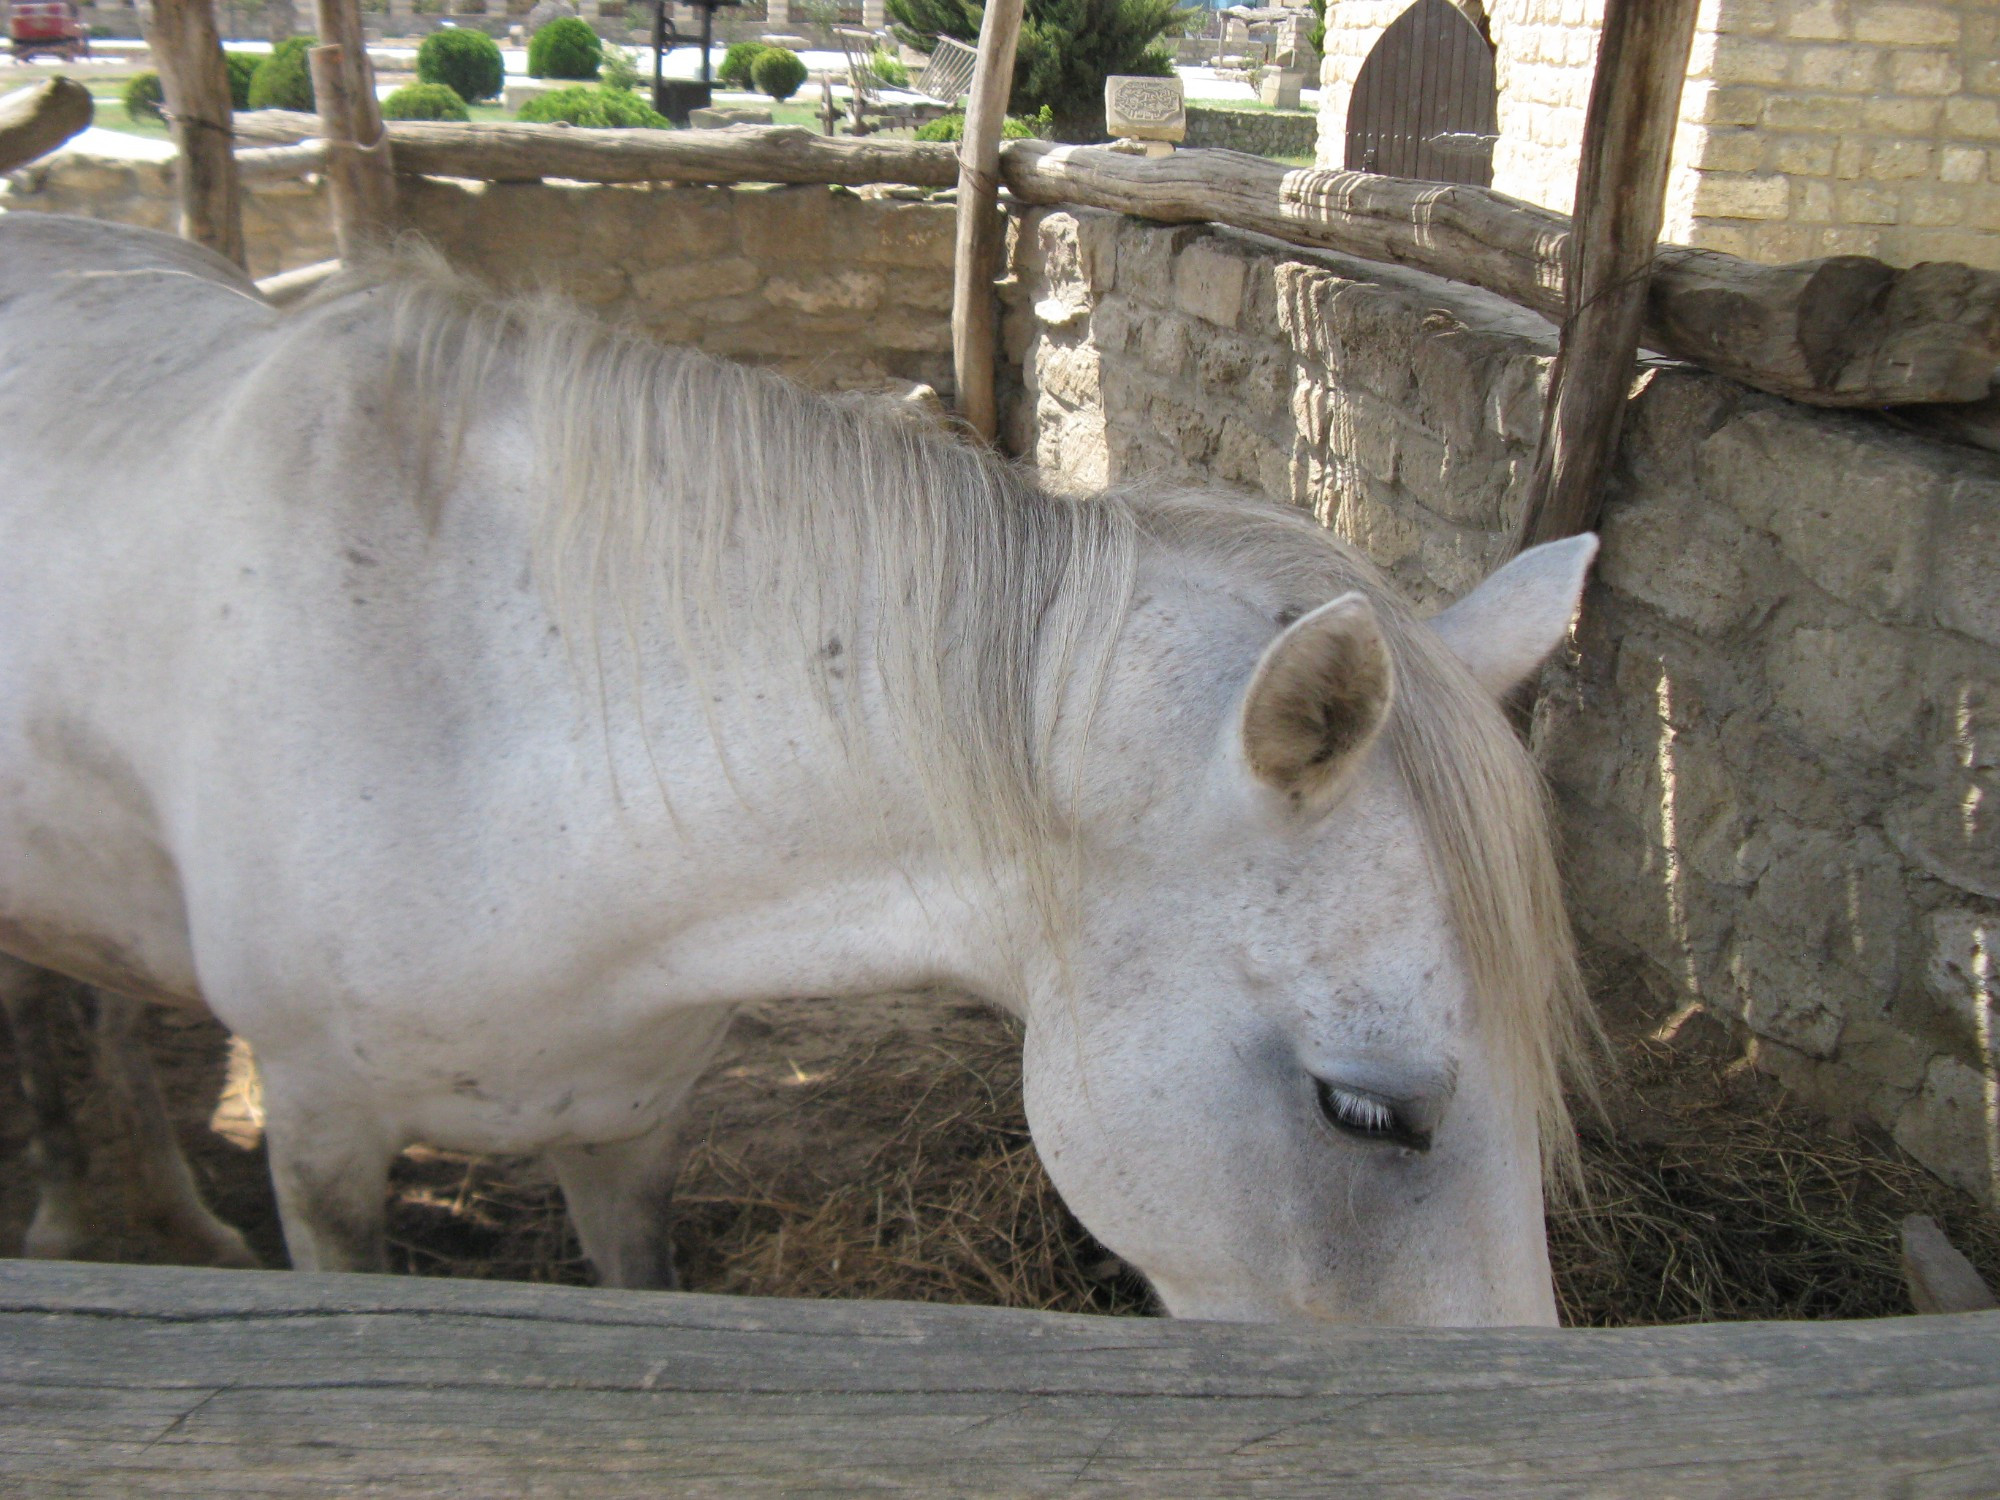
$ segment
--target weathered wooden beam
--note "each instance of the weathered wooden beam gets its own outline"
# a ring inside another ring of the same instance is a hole
[[[1537,453],[1518,536],[1523,547],[1579,534],[1594,527],[1620,437],[1648,302],[1650,279],[1664,218],[1666,189],[1699,0],[1607,0],[1585,121],[1565,269],[1565,307]]]
[[[1900,270],[1857,256],[1769,268],[1715,252],[1662,246],[1652,266],[1644,344],[1664,354],[1693,361],[1750,385],[1812,404],[1846,406],[1978,399],[2000,366],[2000,274],[1944,264]],[[1352,172],[1297,169],[1238,153],[1190,149],[1155,159],[1037,141],[1013,141],[1002,152],[1002,178],[1017,197],[1036,203],[1076,203],[1171,222],[1211,221],[1472,283],[1558,321],[1565,308],[1567,217],[1476,187],[1411,181]]]
[[[56,149],[90,125],[95,108],[87,88],[66,78],[56,78],[8,92],[0,98],[0,173],[11,171]]]
[[[2000,1465],[2000,1313],[1842,1323],[1737,1324],[1613,1331],[1324,1329],[1079,1317],[942,1306],[738,1299],[396,1277],[211,1272],[0,1261],[0,1492],[17,1495],[207,1497],[588,1495],[593,1500],[797,1493],[1151,1496],[1664,1496],[1989,1494]]]
[[[1644,344],[1768,391],[1821,406],[1973,401],[1984,396],[2000,364],[2000,274],[1944,263],[1899,270],[1860,256],[1769,267],[1708,251],[1663,245],[1653,263]],[[1564,311],[1567,216],[1468,186],[1417,182],[1353,172],[1298,169],[1239,153],[1187,149],[1153,160],[1103,149],[1022,140],[1002,143],[1000,180],[1022,202],[1096,207],[1170,223],[1216,222],[1286,240],[1469,282],[1559,321]],[[675,132],[599,131],[552,126],[390,122],[398,171],[493,181],[885,183],[940,187],[956,182],[957,160],[950,146],[895,141],[831,139],[788,127]],[[239,136],[263,141],[295,141],[317,132],[311,117],[264,111],[239,120]]]
[[[246,266],[239,186],[233,161],[231,96],[214,7],[210,0],[156,0],[141,13],[147,40],[159,72],[165,104],[179,156],[180,234]]]
[[[292,180],[326,170],[329,153],[326,140],[314,138],[289,145],[241,149],[234,153],[239,182],[246,187],[262,183]]]
[[[976,59],[959,150],[952,318],[952,337],[957,410],[973,433],[989,444],[997,434],[996,374],[999,313],[996,290],[1004,228],[998,212],[998,169],[1001,134],[1013,82],[1016,49],[1023,18],[1023,0],[987,0],[981,23]]]
[[[309,53],[315,100],[329,152],[326,174],[337,242],[343,257],[350,259],[368,247],[385,242],[395,230],[395,185],[391,152],[375,92],[374,76],[362,32],[358,0],[316,0],[316,20],[321,44]]]
[[[795,127],[741,127],[695,131],[592,130],[552,125],[393,121],[388,126],[398,172],[489,181],[532,181],[548,178],[607,183],[685,182],[722,184],[748,181],[856,185],[888,183],[947,188],[957,180],[957,158],[952,146],[880,138],[833,138]],[[291,112],[264,111],[240,117],[239,137],[290,143],[318,133],[314,117]]]

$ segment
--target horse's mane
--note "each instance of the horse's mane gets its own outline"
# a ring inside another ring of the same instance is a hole
[[[379,304],[398,363],[399,397],[418,406],[411,430],[461,434],[493,378],[518,380],[549,487],[535,562],[565,628],[615,622],[630,640],[656,617],[693,663],[727,652],[743,600],[794,616],[803,690],[818,697],[829,724],[839,717],[812,662],[819,651],[866,642],[886,714],[945,850],[976,861],[1020,862],[1053,921],[1070,896],[1063,852],[1072,848],[1048,754],[1060,710],[1093,700],[1130,601],[1140,548],[1149,543],[1207,563],[1298,613],[1357,588],[1375,604],[1399,684],[1385,741],[1424,824],[1476,992],[1494,1002],[1495,1029],[1534,1096],[1547,1163],[1558,1185],[1574,1176],[1574,1138],[1562,1095],[1565,1077],[1587,1083],[1583,1040],[1588,1022],[1537,770],[1498,707],[1370,564],[1300,511],[1227,492],[1128,487],[1086,497],[1052,494],[1015,468],[878,399],[823,397],[771,374],[655,342],[546,295],[501,299],[419,249],[342,276],[289,317],[302,327],[318,308],[360,297]]]

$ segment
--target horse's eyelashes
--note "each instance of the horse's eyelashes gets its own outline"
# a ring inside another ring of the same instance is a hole
[[[1315,1081],[1319,1106],[1327,1122],[1344,1134],[1373,1141],[1380,1141],[1419,1151],[1429,1150],[1431,1142],[1430,1131],[1412,1127],[1399,1114],[1394,1104],[1374,1095],[1347,1088],[1320,1079]]]

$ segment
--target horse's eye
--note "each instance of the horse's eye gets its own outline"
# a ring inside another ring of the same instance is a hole
[[[1431,1146],[1431,1132],[1416,1127],[1406,1120],[1394,1102],[1375,1095],[1320,1079],[1315,1079],[1319,1107],[1328,1123],[1344,1134],[1361,1139],[1397,1145],[1426,1152]]]

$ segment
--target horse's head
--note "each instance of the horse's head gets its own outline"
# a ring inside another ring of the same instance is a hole
[[[1575,979],[1531,767],[1496,706],[1564,637],[1596,545],[1588,537],[1527,552],[1437,619],[1422,625],[1354,591],[1299,612],[1190,566],[1147,563],[1085,751],[1088,783],[1083,911],[1065,977],[1029,1006],[1026,1100],[1037,1143],[1057,1185],[1088,1228],[1146,1274],[1174,1315],[1241,1320],[1315,1319],[1422,1324],[1553,1323],[1555,1307],[1543,1225],[1543,1130],[1562,1128],[1556,1078]]]

